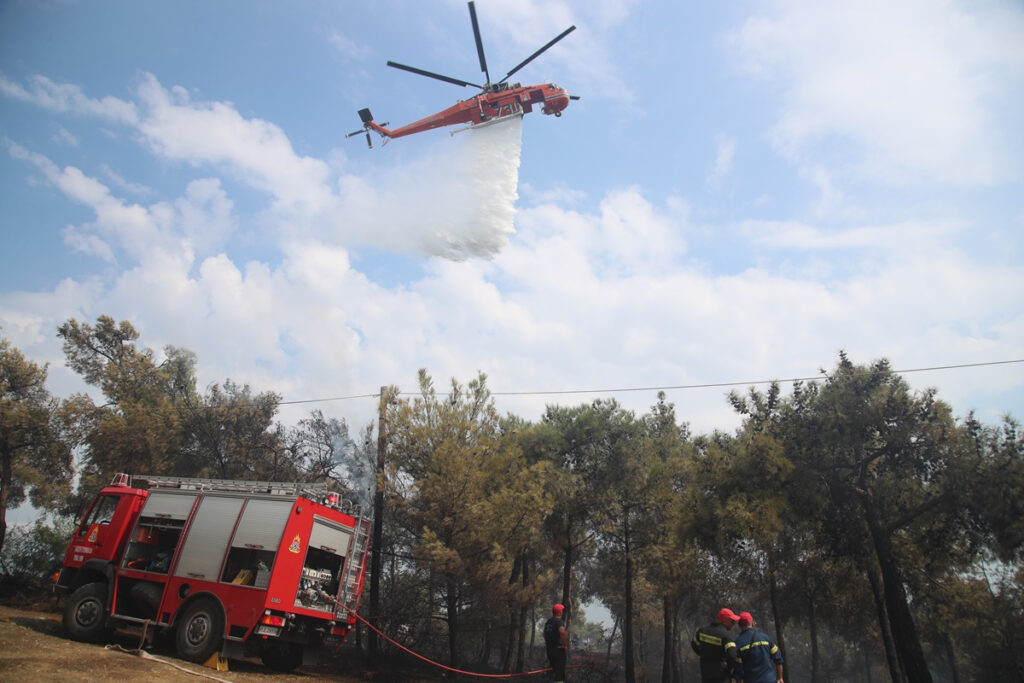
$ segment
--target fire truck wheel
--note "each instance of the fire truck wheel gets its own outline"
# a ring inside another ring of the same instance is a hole
[[[109,631],[106,626],[106,607],[107,587],[105,583],[95,582],[82,585],[71,594],[65,605],[62,621],[64,628],[73,639],[88,642],[97,642],[103,639]]]
[[[300,644],[277,641],[265,644],[260,651],[260,657],[265,666],[271,669],[284,672],[292,671],[302,664],[303,652]]]
[[[219,605],[211,599],[199,599],[187,607],[180,618],[176,632],[176,648],[179,655],[184,659],[195,662],[205,662],[220,648],[223,634],[223,618]]]

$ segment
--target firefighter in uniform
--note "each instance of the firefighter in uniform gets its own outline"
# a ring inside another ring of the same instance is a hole
[[[545,642],[547,656],[552,668],[552,678],[557,683],[564,682],[567,661],[568,647],[568,637],[564,623],[561,618],[564,610],[563,604],[555,604],[552,608],[552,617],[547,620],[544,627],[543,634]]]
[[[735,646],[742,663],[742,680],[746,683],[784,683],[783,674],[783,660],[780,650],[768,635],[753,628],[753,616],[748,612],[742,612],[739,616],[740,633],[735,640]]]
[[[716,621],[697,630],[690,645],[700,658],[700,670],[702,683],[721,683],[731,680],[734,666],[738,658],[731,629],[740,618],[728,608],[722,608],[718,613]]]

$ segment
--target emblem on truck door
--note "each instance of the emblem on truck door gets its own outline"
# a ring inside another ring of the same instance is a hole
[[[290,552],[298,554],[300,551],[300,537],[297,533],[289,547]]]

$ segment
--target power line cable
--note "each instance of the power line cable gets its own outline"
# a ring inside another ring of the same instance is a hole
[[[620,393],[685,390],[760,385],[770,384],[774,382],[786,383],[827,379],[825,374],[783,379],[721,382],[679,385],[590,389],[507,391],[492,391],[491,396],[529,396]],[[894,373],[903,374],[954,369],[960,369],[1023,363],[1024,359],[1007,360],[954,364],[895,370]],[[289,405],[371,398],[380,398],[380,392],[369,394],[363,394],[347,396],[297,400],[279,402],[279,405]],[[402,396],[416,396],[419,392],[397,392]],[[442,396],[448,396],[449,392],[438,392]]]

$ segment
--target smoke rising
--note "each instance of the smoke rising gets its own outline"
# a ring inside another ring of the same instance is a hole
[[[338,228],[347,237],[380,247],[402,251],[416,251],[453,260],[472,258],[491,258],[505,246],[513,228],[521,151],[522,119],[518,117],[498,124],[445,137],[429,147],[424,157],[403,165],[362,177],[347,176],[341,179],[339,188],[344,208]],[[400,145],[405,141],[399,138],[389,144]],[[384,155],[392,150],[380,150]]]

